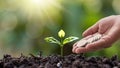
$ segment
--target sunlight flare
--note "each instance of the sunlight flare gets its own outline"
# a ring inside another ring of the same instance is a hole
[[[62,9],[61,2],[60,0],[23,0],[23,3],[22,8],[25,13],[27,13],[29,18],[32,18],[30,17],[35,18],[36,17],[42,19],[42,20],[47,18],[50,19],[52,15],[53,16],[59,14],[59,10],[61,10]]]

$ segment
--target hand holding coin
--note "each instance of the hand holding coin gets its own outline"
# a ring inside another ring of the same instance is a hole
[[[76,46],[80,47],[84,47],[88,44],[92,43],[99,40],[100,38],[101,40],[102,35],[98,33],[96,33],[90,36],[90,37],[86,39],[84,37],[81,41],[80,39],[79,44],[81,44]]]
[[[111,47],[113,43],[114,43],[118,40],[120,39],[120,33],[119,35],[120,31],[120,15],[112,15],[114,16],[109,16],[101,19],[98,21],[93,25],[83,32],[83,34],[82,34],[84,38],[74,44],[73,47],[72,51],[75,53],[82,53],[91,52],[99,50],[106,48]]]

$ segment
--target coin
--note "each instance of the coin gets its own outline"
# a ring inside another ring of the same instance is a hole
[[[92,35],[93,36],[87,39],[85,39],[86,37],[79,41],[77,45],[79,47],[84,47],[88,44],[95,42],[101,39],[102,35],[103,34],[97,33],[96,33]],[[87,37],[88,37],[88,36],[87,35]]]
[[[87,40],[88,44],[93,42],[94,40],[94,38],[92,37]]]
[[[77,43],[77,47],[83,47],[87,45],[85,44],[89,43],[85,40],[80,40],[78,44]]]

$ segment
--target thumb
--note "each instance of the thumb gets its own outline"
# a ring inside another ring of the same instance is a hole
[[[84,31],[82,35],[85,37],[87,36],[95,33],[98,32],[99,26],[97,22],[96,24],[95,24],[86,30]]]

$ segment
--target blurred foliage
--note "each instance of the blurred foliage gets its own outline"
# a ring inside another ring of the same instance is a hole
[[[95,23],[100,19],[104,17],[116,14],[120,14],[120,8],[119,3],[120,5],[120,0],[73,0],[75,1],[71,0],[19,0],[21,1],[15,0],[0,0],[0,55],[2,58],[3,54],[11,54],[14,56],[19,56],[21,52],[22,53],[26,55],[27,55],[30,53],[38,54],[38,51],[42,51],[44,56],[52,54],[56,54],[60,52],[59,49],[60,49],[57,45],[51,44],[46,43],[44,40],[45,37],[50,36],[55,36],[57,39],[57,32],[61,29],[65,30],[66,34],[66,38],[68,36],[77,36],[81,38],[82,38],[82,34],[87,28],[91,26]],[[85,54],[88,56],[95,55],[99,55],[111,56],[115,54],[118,54],[120,57],[119,52],[120,48],[119,50],[120,43],[118,42],[112,45],[114,45],[115,46],[103,50]],[[71,51],[73,43],[69,43],[71,44],[66,44],[65,49],[65,53],[66,55],[71,53]]]

